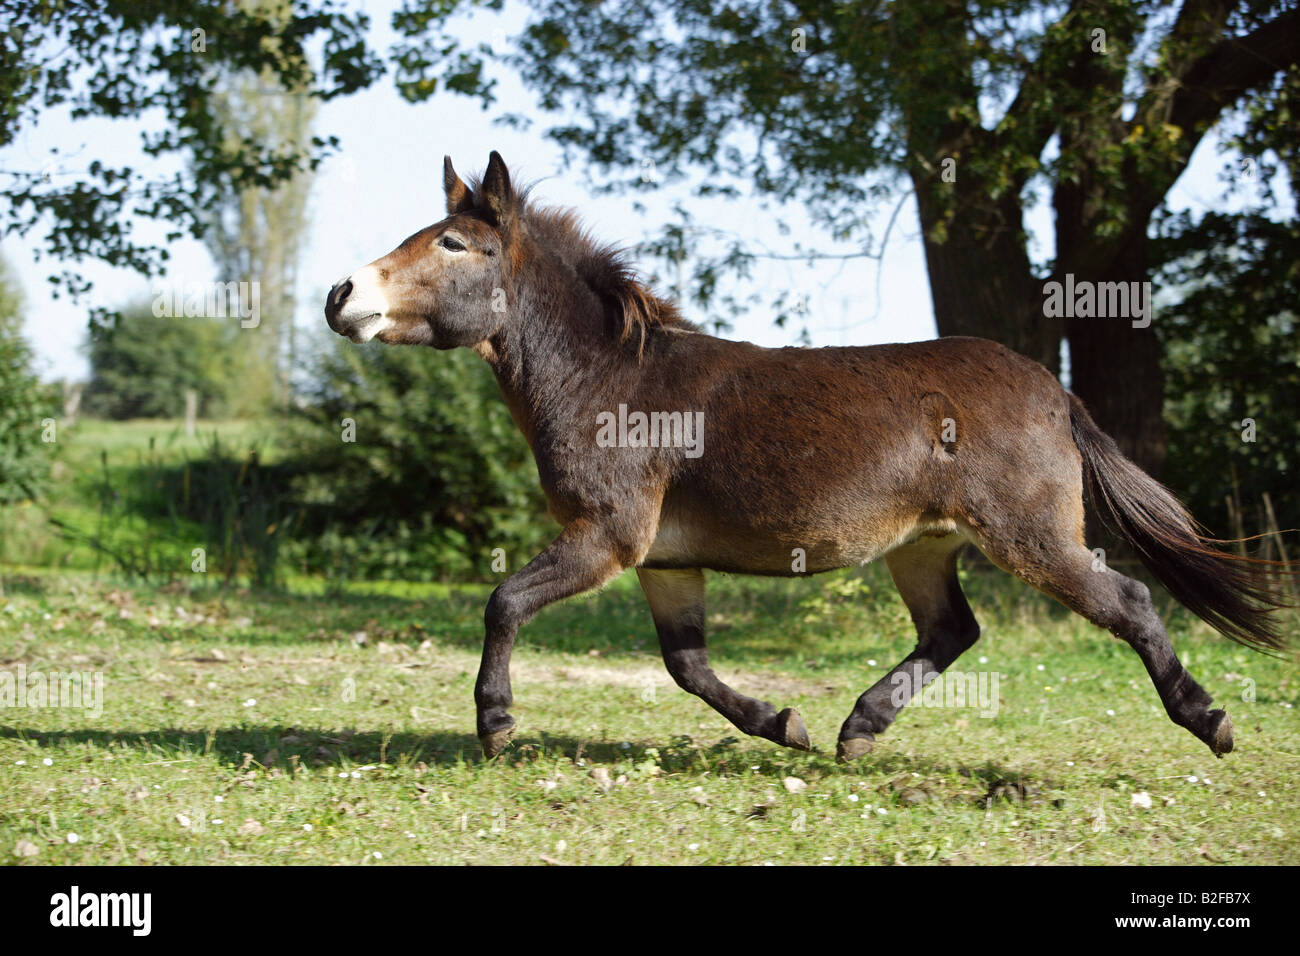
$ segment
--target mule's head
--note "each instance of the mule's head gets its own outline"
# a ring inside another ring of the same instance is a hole
[[[444,349],[477,344],[496,334],[505,320],[505,264],[506,238],[513,225],[517,201],[503,159],[493,150],[483,182],[471,190],[457,175],[448,156],[443,163],[448,218],[413,234],[392,251],[336,283],[327,297],[325,313],[330,329],[359,343],[375,338],[389,344],[422,344]]]

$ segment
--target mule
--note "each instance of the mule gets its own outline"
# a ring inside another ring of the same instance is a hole
[[[514,734],[509,664],[517,632],[540,608],[601,586],[634,567],[651,610],[666,667],[680,688],[703,699],[744,733],[806,751],[812,744],[799,712],[741,694],[721,681],[708,664],[704,570],[793,577],[884,559],[918,632],[915,650],[859,698],[839,731],[837,757],[843,761],[865,755],[911,697],[975,643],[981,631],[958,582],[957,552],[971,542],[996,564],[1129,644],[1141,657],[1170,718],[1222,756],[1233,749],[1232,721],[1180,664],[1145,585],[1098,562],[1084,540],[1085,490],[1174,597],[1229,638],[1269,651],[1284,647],[1274,611],[1283,604],[1254,561],[1217,550],[1171,493],[1128,460],[1047,368],[992,341],[962,337],[868,347],[770,349],[706,335],[638,277],[621,251],[593,240],[572,212],[541,207],[517,187],[495,151],[482,178],[464,182],[445,158],[446,217],[333,286],[324,309],[330,329],[355,341],[473,349],[491,366],[514,420],[531,448],[548,505],[562,529],[552,543],[494,590],[485,609],[485,641],[475,691],[478,736],[487,758],[498,754]],[[692,445],[686,428],[703,424]]]

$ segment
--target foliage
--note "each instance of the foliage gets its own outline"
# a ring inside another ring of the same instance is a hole
[[[202,237],[205,211],[230,192],[247,185],[272,186],[319,162],[338,141],[313,137],[309,149],[238,135],[213,107],[217,72],[270,71],[286,89],[302,89],[322,101],[366,87],[382,72],[382,65],[367,49],[363,37],[370,20],[362,13],[342,12],[336,0],[242,6],[219,0],[107,0],[68,2],[37,0],[5,6],[5,23],[0,28],[0,147],[9,145],[47,109],[69,108],[72,118],[138,118],[156,112],[165,119],[142,134],[142,150],[150,160],[180,156],[188,161],[184,171],[166,175],[149,168],[139,169],[57,155],[40,169],[7,170],[10,179],[0,197],[0,231],[25,236],[44,229],[44,253],[65,263],[91,257],[152,276],[166,270],[167,248],[137,240],[132,229],[134,217],[159,221],[167,227],[167,243],[187,234]],[[68,269],[51,280],[74,295],[90,287],[77,272]],[[315,65],[308,50],[321,50]]]
[[[292,534],[298,515],[280,469],[263,467],[256,446],[240,454],[222,443],[219,433],[214,433],[204,453],[167,472],[159,483],[161,499],[178,514],[197,524],[203,551],[203,573],[218,575],[228,584],[245,574],[257,587],[266,588],[278,584],[282,573],[281,549]]]
[[[282,451],[296,463],[296,494],[304,509],[300,538],[314,542],[297,554],[307,568],[329,567],[336,575],[423,578],[430,576],[489,577],[493,549],[502,548],[510,570],[516,570],[550,539],[532,456],[509,414],[488,368],[466,349],[441,354],[430,349],[362,347],[336,341],[321,349],[305,401]]]
[[[0,506],[34,497],[40,490],[48,474],[50,444],[43,440],[45,429],[44,421],[58,414],[52,390],[41,385],[32,369],[32,351],[21,335],[23,304],[21,292],[7,265],[0,259]]]
[[[48,523],[67,545],[88,549],[94,556],[94,570],[99,571],[106,561],[119,574],[131,580],[173,580],[187,564],[186,557],[196,538],[180,520],[173,500],[161,492],[166,467],[151,436],[147,451],[138,450],[133,465],[125,468],[111,459],[107,449],[100,449],[98,468],[84,470],[76,479],[88,500],[77,515],[50,513]]]
[[[1300,502],[1294,494],[1300,465],[1300,352],[1300,220],[1277,223],[1259,214],[1236,216],[1208,214],[1194,223],[1187,214],[1168,221],[1157,250],[1164,260],[1163,279],[1181,290],[1180,299],[1161,311],[1155,323],[1165,350],[1167,420],[1171,435],[1167,482],[1186,499],[1195,515],[1220,537],[1234,534],[1224,497],[1236,494],[1246,515],[1247,534],[1267,530],[1260,503],[1267,491],[1281,529],[1300,528]]]
[[[155,316],[148,300],[125,307],[114,325],[92,329],[90,348],[91,379],[83,395],[83,408],[88,414],[117,419],[149,417],[178,418],[184,415],[186,390],[193,389],[199,394],[199,413],[207,418],[223,415],[235,405],[242,407],[244,386],[236,348],[238,320],[198,317]]]
[[[260,284],[261,320],[257,326],[238,338],[244,370],[241,393],[265,407],[287,405],[296,341],[294,321],[296,283],[307,221],[306,207],[314,176],[310,171],[301,169],[273,186],[246,184],[223,194],[200,215],[206,226],[205,238],[221,279],[257,280]],[[306,89],[284,87],[270,67],[259,72],[219,73],[211,105],[227,133],[226,148],[233,153],[241,141],[253,141],[285,151],[310,152],[311,133],[318,105]],[[288,11],[287,0],[239,0],[242,7]]]
[[[97,571],[106,559],[118,573],[134,580],[172,581],[196,575],[210,575],[228,584],[245,579],[263,589],[280,583],[282,544],[291,534],[296,516],[280,469],[263,469],[256,444],[237,454],[228,431],[226,440],[214,429],[199,448],[171,448],[178,435],[160,445],[152,434],[144,448],[101,447],[93,475],[84,467],[76,482],[92,507],[69,509],[66,498],[48,516],[49,523],[65,541],[94,553]],[[134,461],[121,461],[134,451]]]
[[[191,577],[194,548],[204,547],[207,578],[277,585],[293,573],[324,575],[335,593],[355,579],[492,580],[530,560],[551,537],[531,459],[485,368],[422,349],[428,361],[445,367],[416,372],[439,412],[408,403],[422,417],[401,418],[378,434],[366,427],[389,401],[358,401],[356,443],[343,442],[334,410],[309,408],[287,426],[284,421],[204,423],[198,436],[187,439],[180,426],[152,421],[112,422],[84,418],[60,436],[61,479],[53,486],[46,511],[62,543],[41,544],[37,529],[29,529],[28,544],[39,547],[40,562],[80,568],[116,567],[122,574],[152,580]],[[385,395],[391,387],[372,369],[361,388]],[[11,549],[9,555],[30,563],[35,552]]]

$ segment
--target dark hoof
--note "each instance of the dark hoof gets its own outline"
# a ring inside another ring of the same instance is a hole
[[[494,732],[480,734],[479,737],[485,758],[490,759],[498,755],[506,746],[515,734],[515,727],[512,722],[510,726]]]
[[[1213,752],[1220,757],[1234,749],[1233,726],[1230,716],[1223,710],[1214,710],[1209,713],[1211,718],[1218,718],[1213,722],[1209,738],[1205,741]]]
[[[840,739],[837,745],[837,762],[846,763],[856,759],[870,752],[874,747],[875,737]]]
[[[775,741],[785,746],[804,751],[810,751],[812,747],[806,727],[802,718],[798,711],[792,708],[786,708],[777,715],[776,734]]]

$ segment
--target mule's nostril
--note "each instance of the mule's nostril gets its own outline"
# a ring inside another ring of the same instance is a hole
[[[344,281],[333,290],[332,298],[332,302],[335,308],[340,307],[350,294],[353,288],[352,281],[349,279]]]

